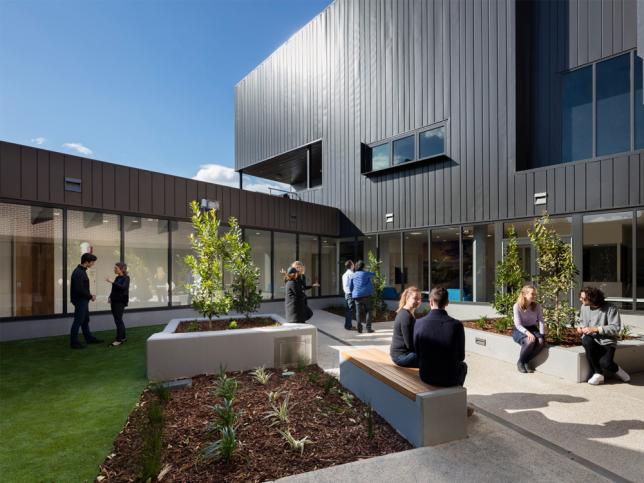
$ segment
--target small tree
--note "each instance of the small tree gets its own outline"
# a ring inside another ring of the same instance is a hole
[[[528,274],[522,269],[519,256],[516,233],[513,226],[510,226],[507,247],[503,259],[497,264],[496,273],[496,279],[495,283],[496,287],[495,299],[492,305],[505,319],[507,326],[511,322],[513,315],[513,306],[517,299],[523,285],[529,278]]]
[[[547,227],[550,222],[548,214],[546,214],[535,223],[534,229],[528,231],[528,236],[537,252],[536,260],[539,273],[537,277],[538,287],[538,301],[542,307],[544,318],[551,336],[557,341],[561,340],[564,328],[569,324],[574,324],[575,309],[570,304],[569,297],[578,271],[573,261],[572,248],[570,243],[564,241],[554,229]]]
[[[249,318],[249,314],[258,310],[262,301],[262,297],[259,286],[260,269],[253,263],[250,244],[242,239],[242,232],[236,219],[232,216],[229,220],[230,229],[224,236],[226,252],[224,267],[233,276],[228,292],[232,300],[233,309]]]
[[[380,266],[382,262],[377,259],[373,252],[370,249],[367,256],[368,270],[376,274],[373,278],[374,292],[372,298],[374,310],[376,317],[381,314],[386,312],[387,308],[386,302],[384,301],[383,294],[386,281],[381,273]]]
[[[201,212],[197,201],[191,203],[193,232],[190,236],[191,245],[195,254],[186,256],[185,261],[192,271],[194,278],[194,282],[186,285],[192,297],[192,305],[195,310],[212,321],[213,316],[218,316],[228,313],[232,304],[231,297],[223,290],[223,274],[222,270],[226,251],[224,240],[220,237],[218,231],[220,223],[215,210]]]

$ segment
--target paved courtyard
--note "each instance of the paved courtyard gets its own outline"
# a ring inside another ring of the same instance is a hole
[[[538,373],[526,375],[518,373],[514,365],[483,356],[468,353],[466,358],[469,368],[466,384],[469,401],[479,409],[468,425],[469,439],[357,462],[284,479],[291,481],[486,481],[644,481],[644,373],[633,374],[630,384],[612,382],[598,387],[575,383]],[[388,352],[393,323],[377,323],[373,334],[360,334],[343,330],[343,319],[317,309],[311,322],[319,328],[319,365],[327,371],[338,374],[338,349],[346,345],[375,345]],[[469,318],[491,312],[486,306],[451,305],[447,312],[458,318]],[[635,318],[627,321],[637,333],[644,334],[644,324]]]

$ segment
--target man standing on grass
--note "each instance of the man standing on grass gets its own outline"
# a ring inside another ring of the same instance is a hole
[[[96,263],[97,257],[90,253],[84,253],[81,257],[81,263],[76,267],[71,276],[70,291],[70,299],[75,308],[74,311],[74,318],[70,335],[70,345],[72,349],[81,349],[85,347],[78,341],[78,333],[80,327],[87,344],[95,344],[104,342],[92,335],[89,326],[89,301],[96,301],[96,296],[90,293],[90,282],[87,273],[87,269],[92,267]]]

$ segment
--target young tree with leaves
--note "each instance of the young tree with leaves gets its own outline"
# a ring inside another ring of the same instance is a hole
[[[382,261],[378,260],[374,253],[369,249],[367,256],[367,269],[375,274],[372,281],[374,287],[373,302],[374,313],[376,317],[386,312],[387,306],[383,296],[384,289],[386,282],[385,278],[382,276],[380,268]]]
[[[496,273],[496,279],[495,283],[496,287],[495,299],[492,305],[503,317],[506,326],[511,326],[513,315],[513,307],[517,299],[524,282],[529,279],[529,275],[523,270],[520,262],[516,232],[513,226],[511,225],[508,232],[508,241],[503,259],[497,264]]]

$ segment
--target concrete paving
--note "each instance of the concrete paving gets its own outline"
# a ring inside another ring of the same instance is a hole
[[[613,381],[598,387],[570,382],[542,374],[519,374],[514,365],[483,356],[468,353],[466,358],[469,368],[466,384],[469,401],[479,409],[477,416],[469,421],[469,439],[361,461],[290,478],[284,481],[474,481],[600,481],[604,479],[617,480],[644,481],[644,373],[633,374],[629,385]],[[372,345],[388,352],[393,323],[375,323],[373,334],[344,331],[342,318],[317,309],[310,322],[319,328],[318,364],[334,375],[338,372],[338,349],[347,345]],[[452,304],[447,311],[457,318],[472,318],[490,313],[490,307]]]

